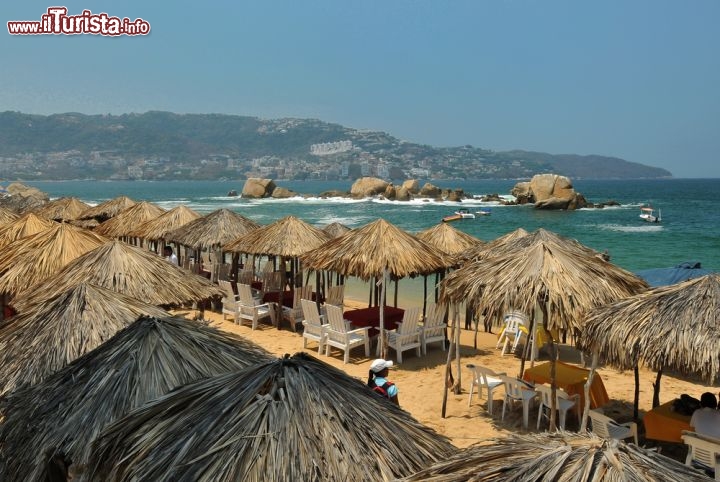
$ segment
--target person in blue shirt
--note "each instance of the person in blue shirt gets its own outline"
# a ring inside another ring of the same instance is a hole
[[[367,384],[375,392],[388,399],[399,406],[398,391],[397,387],[393,383],[386,379],[389,371],[389,367],[393,367],[393,363],[391,360],[375,359],[370,366]]]

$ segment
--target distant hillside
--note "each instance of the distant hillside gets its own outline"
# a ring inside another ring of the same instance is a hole
[[[672,176],[666,170],[603,156],[556,155],[518,150],[499,152],[468,146],[441,148],[401,141],[383,132],[358,130],[313,119],[260,119],[255,117],[213,114],[176,114],[165,112],[152,112],[114,116],[71,113],[44,116],[3,111],[0,115],[0,177],[34,179],[108,178],[181,179],[239,178],[258,175],[280,178],[354,178],[364,174],[388,178],[528,178],[537,173],[552,172],[574,178],[655,178]]]

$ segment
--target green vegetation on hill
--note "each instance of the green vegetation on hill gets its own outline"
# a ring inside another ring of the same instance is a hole
[[[235,178],[253,175],[300,178],[353,178],[363,175],[398,178],[528,178],[537,173],[552,172],[575,178],[655,178],[672,176],[668,171],[614,158],[598,156],[560,155],[521,151],[496,152],[470,146],[442,148],[401,141],[383,132],[357,130],[313,119],[260,119],[255,117],[213,114],[179,114],[152,111],[143,114],[105,115],[89,115],[70,113],[45,116],[8,112],[0,113],[0,177],[45,179],[92,178],[198,179]],[[329,152],[311,154],[311,146],[349,140],[352,147]]]

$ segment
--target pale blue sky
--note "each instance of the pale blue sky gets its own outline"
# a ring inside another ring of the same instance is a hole
[[[143,112],[148,110],[251,115],[263,117],[312,117],[353,127],[383,130],[407,140],[441,146],[466,144],[498,150],[515,148],[548,152],[609,155],[668,169],[677,177],[720,177],[720,2],[715,0],[653,1],[385,0],[289,0],[189,2],[76,0],[61,2],[3,2],[0,9],[4,32],[0,36],[0,109],[45,114],[62,112],[107,113]],[[49,5],[66,5],[72,15],[86,9],[132,19],[141,17],[151,23],[152,33],[146,37],[51,36],[23,37],[9,35],[4,25],[8,20],[39,20]]]

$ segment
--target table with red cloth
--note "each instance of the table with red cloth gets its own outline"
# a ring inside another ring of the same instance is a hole
[[[645,438],[661,441],[682,443],[681,435],[683,430],[691,431],[690,424],[691,416],[676,412],[672,410],[674,400],[671,401],[654,408],[645,414],[643,418],[643,423],[645,427]]]
[[[294,290],[286,290],[281,292],[279,291],[267,292],[263,294],[262,299],[263,303],[271,302],[278,303],[282,295],[282,303],[284,307],[292,308],[294,300]],[[315,301],[317,296],[315,292],[313,292],[311,297],[312,301]]]
[[[344,311],[344,319],[350,321],[352,325],[358,328],[366,327],[370,327],[369,336],[373,337],[379,333],[380,317],[380,306],[373,306],[373,307]],[[386,306],[384,310],[384,326],[386,330],[392,330],[396,328],[396,323],[401,322],[404,314],[404,309]]]
[[[579,410],[583,410],[584,406],[584,387],[589,375],[589,370],[558,361],[556,364],[556,386],[562,389],[570,395],[579,394]],[[597,408],[609,402],[609,397],[599,374],[595,373],[589,390],[591,408]],[[532,383],[541,383],[550,384],[550,376],[551,362],[546,362],[525,370],[523,377],[524,380]]]

